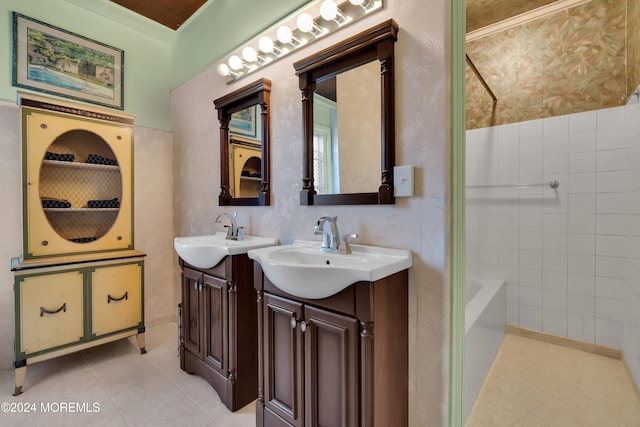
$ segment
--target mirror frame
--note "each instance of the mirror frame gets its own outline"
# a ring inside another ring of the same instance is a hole
[[[218,118],[220,122],[220,164],[221,179],[219,199],[219,206],[268,206],[270,202],[270,114],[269,109],[271,85],[271,80],[263,78],[213,101],[218,113]],[[261,172],[262,176],[261,187],[258,197],[240,197],[234,198],[230,193],[230,157],[229,157],[231,138],[229,134],[229,124],[232,114],[255,105],[260,105],[261,123]]]
[[[394,58],[394,44],[397,39],[398,24],[391,19],[295,63],[294,68],[299,79],[299,86],[302,93],[302,120],[303,138],[302,189],[300,193],[300,205],[344,205],[367,204],[395,204],[395,198],[393,192],[393,168],[395,163]],[[313,166],[313,94],[317,82],[365,64],[378,59],[381,69],[381,182],[378,192],[365,193],[331,194],[318,195],[314,187]]]

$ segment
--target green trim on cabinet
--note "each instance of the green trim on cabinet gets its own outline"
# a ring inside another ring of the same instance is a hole
[[[16,274],[14,278],[14,285],[15,321],[14,325],[15,329],[14,348],[16,361],[25,360],[43,354],[47,353],[67,347],[73,346],[87,341],[87,337],[86,328],[83,329],[83,336],[77,341],[46,349],[31,353],[25,353],[20,350],[22,346],[21,337],[21,317],[20,302],[21,298],[20,291],[20,283],[29,278],[34,277],[61,274],[72,272],[77,272],[83,275],[83,316],[87,316],[86,307],[86,300],[87,278],[83,271],[86,268],[74,268],[70,269],[63,269],[50,272],[36,272],[25,274]]]
[[[464,423],[463,395],[464,349],[464,289],[465,267],[465,114],[465,40],[466,0],[453,0],[451,15],[451,158],[451,213],[450,290],[451,305],[450,310],[450,354],[449,427],[461,427]]]

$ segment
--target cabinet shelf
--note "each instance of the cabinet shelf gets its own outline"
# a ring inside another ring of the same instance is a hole
[[[96,213],[101,212],[118,212],[120,208],[42,208],[46,212],[81,212],[85,213],[90,212]]]
[[[116,165],[106,165],[89,163],[73,162],[50,160],[42,160],[42,166],[62,167],[80,169],[97,170],[101,170],[115,172],[120,172],[120,167]]]

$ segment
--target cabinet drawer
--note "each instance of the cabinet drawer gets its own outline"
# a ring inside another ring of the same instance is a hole
[[[142,262],[129,264],[95,268],[91,273],[91,303],[92,323],[91,332],[93,336],[102,335],[138,326],[142,321]]]
[[[80,341],[84,335],[83,274],[79,271],[69,271],[60,273],[25,277],[19,281],[18,289],[19,293],[17,334],[20,338],[19,350],[24,354],[30,354]]]

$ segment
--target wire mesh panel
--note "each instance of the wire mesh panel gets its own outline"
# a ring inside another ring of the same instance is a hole
[[[106,142],[96,134],[85,130],[73,130],[60,135],[48,148],[41,163],[39,188],[42,207],[51,226],[61,238],[78,243],[86,243],[94,241],[105,235],[115,223],[119,212],[122,195],[122,177],[116,156]]]

